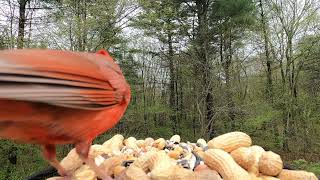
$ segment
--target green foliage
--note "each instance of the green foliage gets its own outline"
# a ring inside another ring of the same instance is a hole
[[[276,119],[279,119],[281,114],[281,112],[276,110],[265,104],[260,104],[257,108],[253,108],[252,106],[251,113],[253,117],[249,118],[244,122],[244,126],[247,126],[249,132],[255,128],[260,129],[261,127],[262,129],[265,124],[270,123]]]
[[[2,167],[0,171],[0,179],[6,179],[10,180],[21,179],[21,177],[25,177],[32,174],[34,172],[36,172],[46,168],[48,166],[47,162],[45,162],[41,156],[41,152],[39,147],[38,146],[23,144],[14,144],[13,142],[7,141],[0,141],[1,148],[0,149],[0,153],[3,155],[7,155],[5,156],[1,156],[0,160],[1,166]],[[11,164],[8,159],[8,155],[13,152],[12,151],[15,146],[16,149],[17,161],[16,165]],[[26,163],[28,164],[26,167]]]
[[[143,10],[132,23],[131,25],[138,28],[143,30],[146,35],[149,36],[154,37],[160,40],[161,42],[166,43],[168,42],[168,34],[170,34],[174,37],[181,36],[186,28],[186,24],[179,23],[184,20],[185,17],[182,12],[178,3],[174,1],[168,0],[157,0],[153,1],[145,0],[140,0],[138,1]]]
[[[291,165],[292,165],[294,169],[304,170],[308,171],[313,172],[318,176],[320,175],[320,163],[318,162],[309,162],[303,159],[298,159],[300,160],[296,160],[291,163]]]
[[[230,30],[232,30],[231,34],[233,37],[238,38],[244,33],[243,29],[251,29],[254,24],[256,19],[255,18],[255,3],[251,0],[218,0],[213,2],[212,12],[210,15],[210,20],[212,24],[213,22],[213,28],[217,28],[215,26],[219,27],[219,32],[222,33],[229,33]]]
[[[119,45],[122,41],[120,34],[122,30],[117,24],[119,20],[122,10],[117,7],[122,6],[123,1],[112,0],[107,2],[103,0],[87,1],[82,0],[76,1],[71,0],[67,0],[62,2],[66,8],[59,9],[55,12],[55,16],[57,21],[57,25],[59,29],[58,34],[59,36],[69,40],[68,44],[63,44],[63,48],[82,51],[85,50],[92,51],[96,51],[100,49],[108,49],[112,46]]]
[[[0,140],[0,162],[1,166],[0,173],[0,179],[15,180],[25,178],[37,172],[44,170],[49,167],[48,162],[44,160],[42,154],[41,147],[37,145],[16,143],[8,140]],[[63,146],[57,146],[57,158],[60,159],[64,157],[72,148],[68,145]],[[13,153],[17,156],[17,164],[11,164],[9,160],[9,155]]]
[[[218,0],[213,3],[212,13],[211,16],[217,19],[222,20],[222,24],[224,24],[227,26],[237,27],[244,26],[249,26],[253,24],[255,20],[255,3],[251,0]]]

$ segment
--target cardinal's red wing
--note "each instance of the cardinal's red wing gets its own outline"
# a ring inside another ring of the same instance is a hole
[[[0,52],[0,98],[28,101],[41,102],[54,105],[68,107],[83,109],[91,109],[95,110],[102,109],[115,105],[122,99],[121,92],[126,84],[120,69],[113,61],[110,56],[105,56],[96,54],[84,53],[77,53],[65,51],[45,50],[17,50],[15,51],[4,51]]]

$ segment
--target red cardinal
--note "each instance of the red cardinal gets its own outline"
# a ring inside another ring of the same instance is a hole
[[[0,52],[0,137],[11,139],[27,143],[39,144],[43,146],[43,154],[50,164],[56,168],[60,174],[64,176],[70,173],[65,171],[56,158],[55,144],[75,144],[76,150],[83,161],[94,169],[100,178],[108,179],[107,173],[102,171],[95,163],[93,159],[88,158],[88,154],[92,141],[100,134],[115,126],[124,113],[127,107],[131,97],[130,88],[123,75],[119,67],[106,51],[101,51],[96,54],[53,50],[6,50]]]

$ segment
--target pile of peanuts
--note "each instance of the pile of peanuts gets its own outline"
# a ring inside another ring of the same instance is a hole
[[[161,138],[157,139],[149,138],[138,140],[132,137],[125,139],[122,135],[118,134],[102,144],[96,144],[91,146],[89,156],[95,159],[95,163],[106,171],[112,178],[120,180],[188,180],[269,180],[315,180],[319,179],[313,173],[299,170],[289,170],[283,169],[283,161],[279,155],[271,151],[266,151],[261,147],[253,144],[250,136],[242,132],[231,132],[214,138],[207,142],[203,139],[198,139],[196,143],[186,142],[181,142],[180,135],[174,135],[168,140]],[[78,180],[95,180],[99,179],[93,170],[87,165],[82,162],[73,148],[66,157],[61,161],[61,165],[68,171],[73,173],[73,179]],[[56,180],[61,177],[53,177],[46,180]]]

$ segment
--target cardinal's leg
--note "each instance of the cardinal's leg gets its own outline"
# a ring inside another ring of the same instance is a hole
[[[60,164],[58,160],[56,158],[56,149],[55,145],[49,144],[45,145],[44,144],[43,151],[43,155],[46,160],[50,163],[50,165],[57,169],[58,173],[62,176],[65,176],[65,179],[71,179],[71,175],[67,172],[65,170]]]
[[[93,159],[88,156],[89,154],[90,147],[91,145],[91,141],[89,142],[82,142],[75,144],[76,150],[79,156],[90,168],[94,170],[98,177],[102,178],[104,180],[111,180],[113,179],[109,176],[107,171],[100,167],[96,164],[94,159]]]

